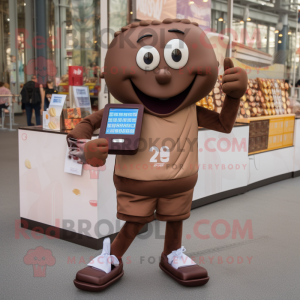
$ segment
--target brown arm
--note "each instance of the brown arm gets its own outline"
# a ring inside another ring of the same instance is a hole
[[[197,106],[197,114],[198,126],[203,127],[216,131],[226,133],[230,133],[234,125],[237,115],[239,108],[240,103],[240,99],[233,98],[227,95],[226,95],[223,107],[220,114],[202,107]]]
[[[103,116],[104,109],[102,109],[86,117],[67,135],[67,140],[68,138],[83,139],[91,139],[93,133],[96,129],[100,128]]]

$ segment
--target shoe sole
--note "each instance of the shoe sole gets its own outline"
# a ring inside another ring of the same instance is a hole
[[[114,278],[103,285],[100,286],[76,280],[75,278],[74,283],[74,285],[79,289],[92,292],[97,292],[101,291],[105,289],[122,277],[124,274],[124,269],[118,276],[114,277]]]
[[[196,286],[201,286],[206,284],[209,280],[209,276],[205,278],[196,279],[188,280],[182,280],[178,278],[171,273],[163,267],[161,263],[159,265],[162,271],[163,271],[168,275],[174,279],[176,281],[182,285],[191,287]]]

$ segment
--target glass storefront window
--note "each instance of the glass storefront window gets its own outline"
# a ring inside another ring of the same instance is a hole
[[[54,4],[52,0],[48,0],[50,1],[47,1],[47,11],[46,18],[47,18],[46,22],[47,30],[47,34],[49,37],[49,45],[47,48],[47,59],[52,61],[55,67],[55,49],[56,51],[55,44],[55,37],[57,33],[55,31],[55,15]],[[54,83],[55,77],[55,75],[51,74],[48,74],[48,79],[51,79]]]
[[[62,54],[65,58],[66,62],[62,69],[64,75],[67,71],[67,67],[73,65],[84,67],[84,81],[96,82],[99,74],[98,67],[100,64],[100,0],[69,0],[64,1],[67,8],[63,17],[66,21],[66,29],[61,31],[65,32],[66,46]],[[61,12],[61,14],[65,12]]]
[[[236,19],[234,17],[232,25],[233,33],[232,37],[234,42],[243,43],[244,41],[244,21],[240,22],[242,21],[238,19]]]
[[[257,26],[257,24],[253,22],[247,22],[246,27],[245,41],[245,45],[246,45],[254,49],[257,49],[257,41],[259,38],[259,32]]]
[[[24,44],[25,46],[24,36],[24,32],[20,31],[19,32],[17,39],[18,43],[17,48],[17,52],[18,68],[19,84],[21,85],[25,83],[25,75],[24,71],[25,57],[25,49]],[[25,11],[24,0],[17,0],[17,4],[18,10],[17,14],[18,22],[18,28],[20,29],[24,29],[25,27]]]
[[[10,80],[9,72],[10,66],[10,33],[9,24],[10,20],[8,12],[9,11],[8,4],[8,0],[5,0],[0,2],[0,81],[7,82],[11,81]]]
[[[112,29],[113,32],[119,31],[122,27],[126,26],[129,22],[128,17],[128,1],[130,0],[109,0],[109,11],[108,15],[109,29]],[[110,44],[113,38],[113,37],[110,33],[109,38],[109,42]]]
[[[258,24],[257,41],[257,49],[264,52],[267,52],[267,48],[268,32],[268,26]]]
[[[268,53],[273,56],[275,54],[276,50],[276,40],[275,27],[270,27],[269,30],[269,49]]]

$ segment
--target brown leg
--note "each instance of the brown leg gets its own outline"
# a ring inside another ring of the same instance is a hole
[[[127,250],[134,239],[145,224],[136,223],[132,222],[126,222],[111,245],[111,254],[117,256],[115,257],[121,258]]]
[[[183,221],[178,221],[172,222],[168,221],[166,224],[165,240],[163,253],[166,255],[170,254],[171,252],[180,248],[181,246]]]

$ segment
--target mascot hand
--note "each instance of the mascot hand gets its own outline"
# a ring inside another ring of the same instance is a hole
[[[85,144],[84,150],[86,162],[92,166],[93,167],[100,167],[104,165],[106,161],[108,154],[108,143],[106,139],[100,138],[101,139],[97,139],[90,141]]]
[[[232,60],[229,58],[225,58],[224,63],[224,74],[222,80],[222,88],[224,93],[230,97],[239,99],[240,98],[244,95],[247,88],[247,84],[248,80],[247,75],[245,71],[239,67],[234,67]]]

